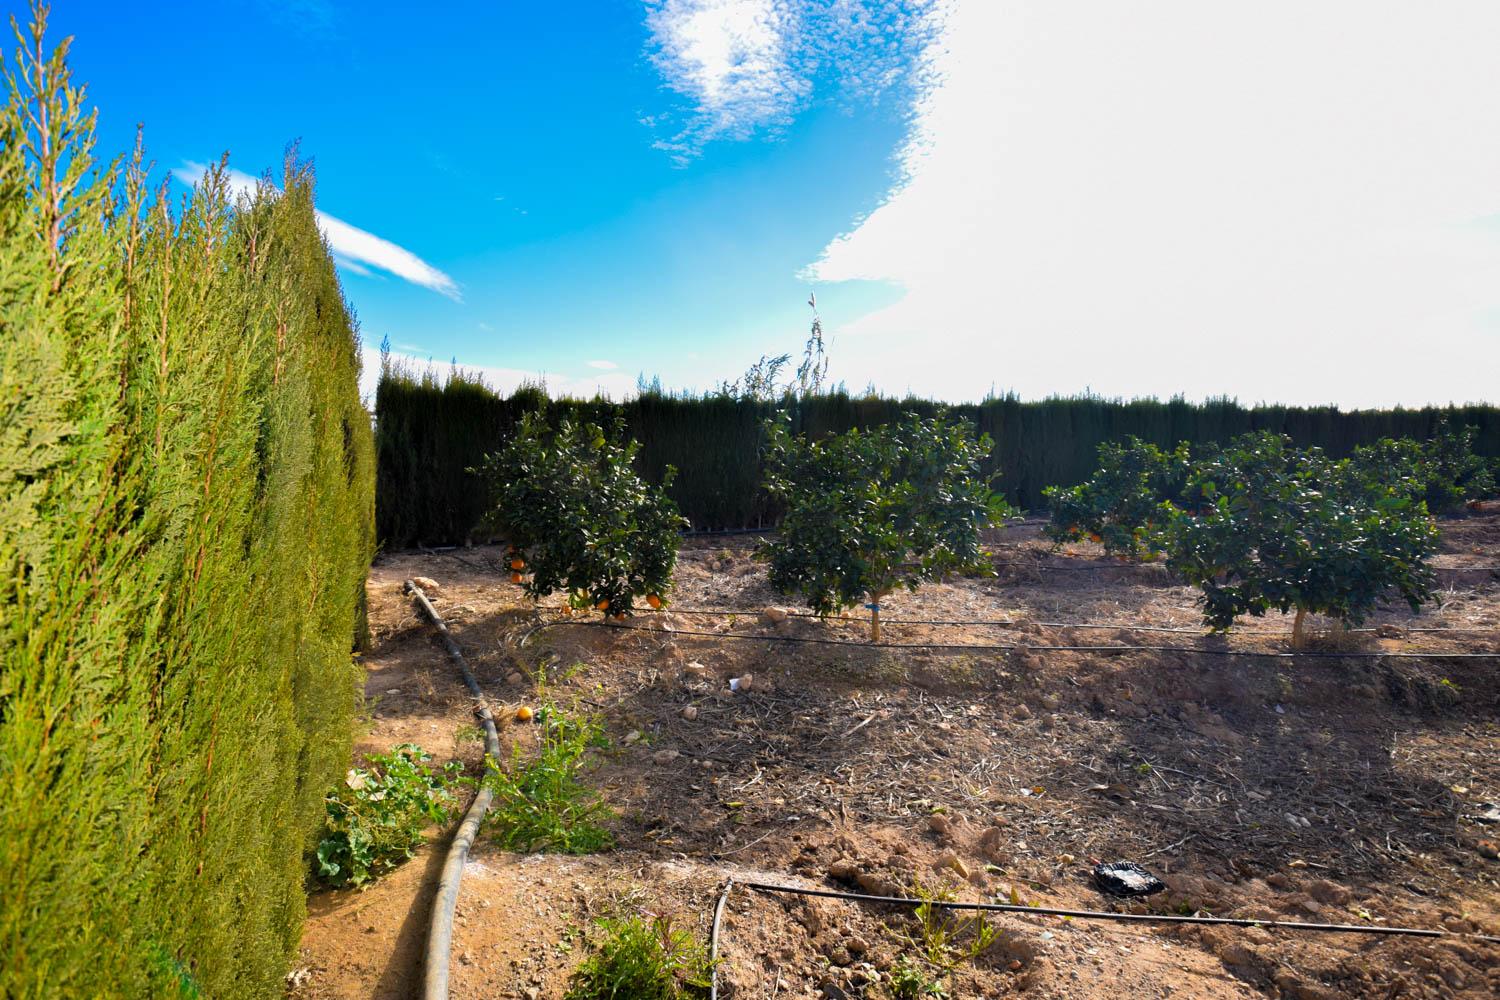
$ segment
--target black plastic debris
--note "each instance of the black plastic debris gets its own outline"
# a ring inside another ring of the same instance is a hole
[[[1148,896],[1165,890],[1165,884],[1137,864],[1126,861],[1097,864],[1091,873],[1101,890],[1111,895],[1126,897]]]
[[[1465,814],[1464,818],[1478,823],[1489,824],[1500,823],[1500,805],[1484,802],[1476,804],[1480,812],[1469,814]]]

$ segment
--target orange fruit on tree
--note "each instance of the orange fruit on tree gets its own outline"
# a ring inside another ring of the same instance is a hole
[[[519,558],[515,558],[511,560],[510,565],[511,569],[519,571],[525,567],[525,561]]]
[[[597,610],[606,611],[609,606],[609,600],[600,600],[595,606]]]
[[[646,599],[648,604],[651,608],[659,610],[662,606],[662,602],[659,596],[652,594],[653,595],[648,595]]]
[[[518,572],[511,572],[511,582],[515,584],[520,584],[522,581],[522,574]]]

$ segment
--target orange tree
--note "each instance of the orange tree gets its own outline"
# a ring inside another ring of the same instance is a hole
[[[633,468],[638,442],[621,443],[623,425],[618,421],[610,435],[593,423],[576,423],[564,418],[553,431],[540,412],[525,414],[509,444],[485,459],[478,471],[490,486],[491,504],[487,523],[510,538],[513,578],[533,600],[561,591],[567,594],[569,608],[593,608],[618,617],[630,613],[638,597],[658,608],[670,587],[681,532],[687,524],[665,492],[675,471],[669,468],[661,488],[643,481]]]
[[[1355,474],[1348,462],[1333,462],[1319,449],[1299,450],[1285,437],[1263,432],[1244,436],[1194,464],[1187,481],[1188,492],[1204,497],[1204,508],[1195,515],[1179,513],[1173,518],[1166,542],[1171,567],[1201,589],[1205,623],[1215,630],[1227,630],[1240,615],[1262,616],[1268,611],[1295,612],[1293,646],[1305,645],[1304,620],[1308,611],[1355,625],[1391,593],[1401,598],[1415,610],[1432,596],[1435,575],[1425,561],[1436,549],[1437,530],[1423,503],[1397,489]]]
[[[1090,480],[1072,487],[1051,486],[1042,491],[1050,506],[1051,518],[1043,532],[1057,544],[1086,538],[1102,544],[1108,553],[1129,558],[1142,558],[1159,553],[1163,546],[1163,530],[1172,517],[1173,508],[1163,508],[1163,503],[1182,504],[1190,460],[1186,441],[1169,452],[1130,436],[1124,443],[1104,442],[1098,448],[1099,469]]]
[[[1495,475],[1484,458],[1474,452],[1475,428],[1465,424],[1454,425],[1444,416],[1439,422],[1434,437],[1426,441],[1384,438],[1373,444],[1355,449],[1352,464],[1353,472],[1373,485],[1388,484],[1400,493],[1425,502],[1432,514],[1447,514],[1462,508],[1465,502],[1485,498],[1496,488]]]
[[[872,610],[872,640],[879,641],[879,602],[898,587],[914,590],[922,583],[958,571],[978,571],[984,568],[979,529],[1010,510],[981,473],[979,465],[991,446],[988,437],[974,438],[971,426],[939,417],[924,419],[909,413],[899,422],[815,440],[793,437],[785,419],[767,422],[766,489],[785,509],[777,537],[763,545],[757,556],[769,563],[769,581],[779,592],[800,594],[814,611],[827,615],[863,602]]]

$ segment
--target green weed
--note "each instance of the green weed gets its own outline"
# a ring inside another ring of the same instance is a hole
[[[590,943],[591,953],[573,974],[565,1000],[694,1000],[708,996],[712,969],[706,945],[687,929],[673,928],[670,917],[653,915],[649,921],[640,916],[598,922],[604,939]]]
[[[932,976],[911,960],[904,956],[895,963],[890,972],[890,985],[892,996],[898,1000],[922,1000],[922,998],[946,998],[947,993],[939,978]]]
[[[401,744],[387,754],[369,756],[366,767],[349,769],[344,781],[327,795],[325,829],[316,851],[316,874],[320,880],[334,887],[361,886],[409,859],[424,840],[422,831],[429,825],[445,823],[455,802],[463,764],[454,761],[436,770],[429,766],[430,754],[414,744]]]
[[[998,940],[999,931],[980,914],[948,908],[937,904],[956,900],[955,892],[943,885],[928,887],[919,880],[913,883],[912,896],[923,901],[914,911],[916,934],[907,937],[929,963],[948,970],[960,960],[972,960],[988,950]]]
[[[516,746],[508,767],[492,767],[484,780],[495,796],[487,819],[495,842],[508,849],[526,852],[546,851],[579,854],[603,850],[613,845],[613,837],[599,823],[613,815],[607,805],[581,778],[591,750],[609,746],[601,722],[593,715],[568,716],[548,702],[536,713],[541,735],[537,755],[529,758]]]

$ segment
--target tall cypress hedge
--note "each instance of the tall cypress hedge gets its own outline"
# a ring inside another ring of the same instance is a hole
[[[605,422],[618,412],[642,446],[637,460],[643,474],[658,483],[668,463],[680,470],[669,492],[696,529],[712,530],[765,526],[775,518],[760,490],[761,422],[777,407],[787,407],[798,433],[821,434],[888,422],[911,410],[928,417],[942,406],[933,400],[851,396],[841,391],[774,403],[713,395],[698,397],[647,392],[627,402],[552,400],[533,387],[504,398],[458,370],[445,379],[430,371],[416,373],[387,364],[376,392],[376,432],[378,461],[377,530],[382,544],[390,547],[463,542],[471,537],[486,501],[476,478],[467,471],[503,441],[523,411],[539,407]],[[1428,438],[1442,415],[1477,427],[1480,453],[1500,457],[1500,409],[1487,405],[1344,411],[1335,407],[1245,406],[1224,398],[1193,404],[1181,399],[1119,401],[1090,396],[1024,401],[1008,396],[948,408],[993,438],[986,472],[1000,471],[998,484],[1011,502],[1027,509],[1043,506],[1042,488],[1079,483],[1094,472],[1098,443],[1134,435],[1163,446],[1224,440],[1248,431],[1265,429],[1289,434],[1301,445],[1318,445],[1339,456],[1383,436]]]
[[[362,624],[363,586],[373,548],[373,442],[358,395],[358,339],[314,215],[311,171],[290,160],[278,187],[264,181],[252,196],[234,198],[222,168],[211,171],[185,201],[149,191],[141,160],[100,164],[93,157],[93,119],[67,75],[64,45],[49,54],[38,22],[5,61],[9,98],[0,116],[0,997],[278,996],[304,917],[306,853],[321,822],[323,793],[347,765],[358,676],[350,646]]]

